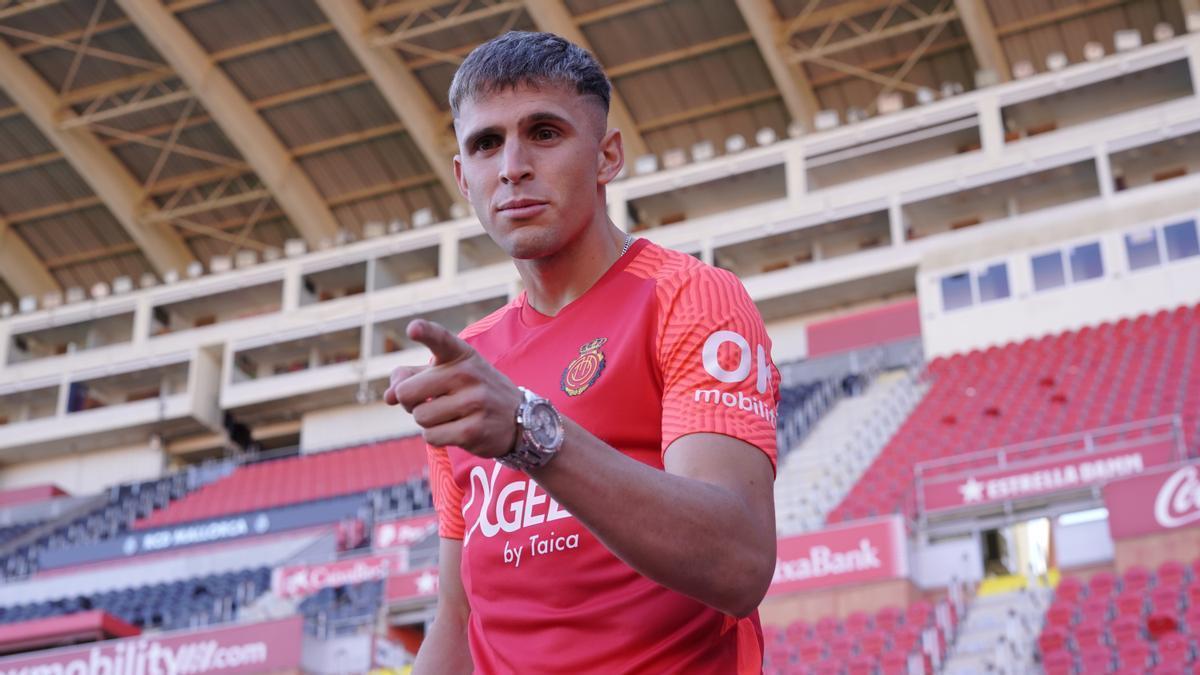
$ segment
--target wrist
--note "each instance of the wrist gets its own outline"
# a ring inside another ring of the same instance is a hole
[[[548,400],[520,386],[522,399],[514,414],[515,425],[514,442],[509,452],[496,459],[509,468],[525,472],[542,467],[556,456],[563,442],[565,433],[562,417]]]

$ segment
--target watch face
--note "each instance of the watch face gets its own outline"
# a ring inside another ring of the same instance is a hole
[[[558,418],[551,405],[539,404],[531,407],[529,411],[527,429],[536,445],[543,447],[552,447],[557,441],[559,426]]]

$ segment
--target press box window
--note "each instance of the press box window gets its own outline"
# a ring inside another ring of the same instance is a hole
[[[1070,256],[1071,278],[1074,283],[1102,277],[1104,273],[1104,269],[1099,242],[1095,242],[1071,248]]]
[[[943,311],[951,311],[973,305],[970,278],[967,272],[943,277],[941,281],[941,286],[943,302]]]
[[[1158,265],[1160,261],[1157,238],[1157,229],[1148,229],[1144,231],[1125,235],[1125,242],[1129,263],[1130,270],[1137,270]]]
[[[1062,255],[1059,250],[1044,254],[1035,256],[1031,260],[1035,292],[1061,287],[1066,284]]]
[[[1200,255],[1200,242],[1197,235],[1196,221],[1190,220],[1184,222],[1168,225],[1163,228],[1163,237],[1165,242],[1167,259],[1172,261]]]
[[[1010,297],[1009,283],[1006,264],[1000,263],[989,266],[982,274],[977,276],[977,282],[979,293],[979,301],[982,303]]]

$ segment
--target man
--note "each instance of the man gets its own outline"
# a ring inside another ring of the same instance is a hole
[[[432,322],[416,320],[407,334],[433,351],[430,367],[396,369],[385,399],[412,412],[430,447],[430,476],[441,533],[439,610],[417,658],[417,673],[627,673],[737,673],[761,671],[762,643],[756,609],[772,578],[775,561],[773,482],[778,374],[769,359],[770,344],[759,314],[735,276],[689,257],[625,235],[608,219],[604,190],[624,165],[620,131],[606,126],[611,85],[589,53],[550,33],[509,33],[475,49],[460,66],[449,91],[460,153],[453,160],[458,185],[492,239],[512,257],[526,289],[518,298],[456,337]]]

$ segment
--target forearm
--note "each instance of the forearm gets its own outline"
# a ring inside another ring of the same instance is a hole
[[[424,639],[418,652],[413,671],[414,675],[455,675],[473,672],[473,667],[467,641],[465,622],[459,621],[439,612]]]
[[[702,480],[661,471],[619,453],[571,421],[565,419],[566,439],[557,457],[543,468],[530,472],[533,478],[623,561],[648,578],[727,613],[743,617],[755,608],[768,587],[775,560],[773,517],[768,524],[754,514],[746,501],[730,489]]]

